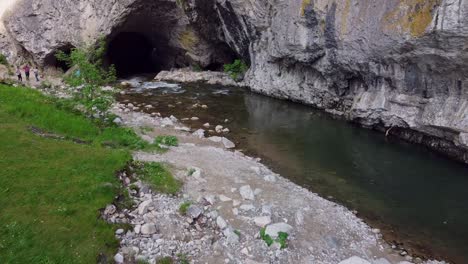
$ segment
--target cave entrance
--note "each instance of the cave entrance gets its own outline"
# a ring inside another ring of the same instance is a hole
[[[60,51],[66,53],[64,54],[70,55],[72,51],[75,47],[71,44],[67,44],[58,48],[52,53],[47,56],[46,57],[44,61],[45,65],[49,67],[52,67],[65,73],[66,72],[70,69],[70,66],[66,63],[68,62],[61,61],[56,58],[56,54]]]
[[[121,32],[114,37],[109,43],[107,54],[108,63],[115,65],[118,77],[126,77],[137,74],[154,73],[159,70],[158,65],[157,51],[152,42],[152,41],[143,34],[135,32]]]

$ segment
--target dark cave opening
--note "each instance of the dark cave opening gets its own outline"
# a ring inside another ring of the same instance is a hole
[[[70,67],[66,62],[58,60],[56,56],[59,51],[63,52],[68,55],[70,55],[72,51],[75,47],[71,44],[67,44],[63,46],[58,48],[52,53],[47,56],[46,57],[44,61],[46,66],[55,68],[64,72],[64,73],[68,71]]]
[[[151,40],[141,33],[133,32],[121,32],[114,37],[109,43],[106,56],[108,64],[112,64],[115,66],[118,77],[126,77],[137,74],[150,73],[154,73],[160,70],[159,65],[156,47],[153,44]]]

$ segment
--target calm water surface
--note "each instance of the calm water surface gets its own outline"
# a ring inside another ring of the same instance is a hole
[[[169,87],[160,83],[144,83],[130,93],[119,97],[120,101],[151,104],[156,107],[149,112],[160,112],[164,115],[174,115],[179,118],[197,116],[201,120],[185,122],[194,129],[201,128],[206,121],[215,126],[221,124],[230,129],[231,133],[227,136],[248,153],[262,157],[272,169],[302,186],[354,209],[372,225],[383,229],[386,239],[391,242],[395,240],[426,256],[440,257],[459,263],[468,263],[468,166],[446,159],[419,146],[411,145],[395,139],[386,139],[383,134],[357,127],[341,120],[336,120],[325,114],[309,107],[254,94],[243,89],[195,84],[191,85],[173,85]],[[207,104],[209,109],[193,107],[194,103]]]

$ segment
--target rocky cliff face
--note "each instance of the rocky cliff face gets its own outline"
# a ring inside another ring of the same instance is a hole
[[[272,96],[306,103],[357,122],[441,151],[459,160],[468,162],[468,0],[391,0],[381,1],[289,0],[161,0],[157,1],[127,0],[100,1],[96,0],[65,1],[41,0],[19,0],[14,10],[6,19],[7,32],[20,52],[43,64],[49,63],[47,58],[57,50],[70,44],[75,46],[84,41],[95,40],[100,34],[111,38],[123,31],[137,31],[149,38],[161,52],[158,57],[168,56],[160,61],[168,67],[178,67],[196,62],[204,66],[225,61],[234,52],[252,65],[245,80],[253,90]]]

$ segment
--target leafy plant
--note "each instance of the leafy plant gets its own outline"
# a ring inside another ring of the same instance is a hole
[[[186,254],[177,254],[178,260],[179,258],[178,263],[181,264],[188,264],[190,263]]]
[[[287,240],[289,235],[287,233],[283,232],[278,232],[278,236],[275,241],[270,235],[266,234],[266,228],[262,228],[260,231],[260,236],[262,240],[264,240],[269,247],[275,242],[279,243],[281,249],[287,248]]]
[[[5,55],[1,54],[0,55],[0,64],[3,65],[8,66],[9,64],[7,59]]]
[[[111,92],[103,91],[102,86],[116,81],[116,71],[113,65],[106,70],[103,66],[103,59],[106,49],[106,45],[105,41],[102,37],[98,42],[97,46],[95,45],[79,48],[72,49],[69,55],[61,50],[56,53],[56,57],[59,61],[63,61],[71,68],[75,69],[72,74],[65,76],[64,80],[69,86],[77,88],[74,95],[75,99],[84,105],[87,114],[94,118],[106,119],[110,106],[115,102]]]
[[[178,146],[178,138],[174,136],[157,136],[155,140],[155,143],[159,145],[174,146]]]
[[[224,65],[224,71],[229,74],[232,78],[236,80],[247,72],[248,68],[247,64],[241,60],[240,59],[236,59],[233,63]]]
[[[265,241],[268,246],[271,246],[274,242],[274,240],[267,234],[266,233],[266,228],[262,228],[260,231],[260,235],[261,239]]]
[[[277,241],[280,245],[281,250],[282,249],[287,248],[287,240],[289,235],[287,233],[283,232],[279,232],[278,234],[278,238],[276,239],[276,243]]]
[[[189,207],[191,206],[191,202],[189,201],[185,201],[187,202],[182,203],[179,208],[179,211],[181,215],[186,215],[187,212]]]

